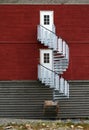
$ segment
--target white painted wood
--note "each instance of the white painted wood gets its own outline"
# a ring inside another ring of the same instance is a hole
[[[62,54],[63,52],[63,48],[62,39],[60,37],[58,40],[58,53]]]
[[[69,48],[67,44],[66,45],[66,58],[68,61],[69,63]]]
[[[55,74],[55,90],[59,91],[59,75],[57,74]]]
[[[66,50],[66,43],[67,42],[63,41],[63,56],[65,56]]]
[[[53,31],[54,19],[53,15],[54,17],[54,12],[52,11],[40,11],[40,25],[41,25],[46,28],[50,30],[51,31]],[[45,15],[49,15],[49,24],[47,25],[44,24],[44,17]]]
[[[64,82],[64,78],[62,76],[60,79],[60,89],[61,93],[64,93],[64,89],[65,85]]]
[[[47,68],[51,70],[53,70],[53,51],[50,49],[40,49],[40,64]],[[44,63],[44,54],[49,54],[49,63]]]

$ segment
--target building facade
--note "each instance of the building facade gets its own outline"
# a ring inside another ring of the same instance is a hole
[[[69,88],[67,98],[60,98],[60,94],[58,99],[54,99],[60,102],[59,103],[60,108],[59,115],[60,118],[72,118],[89,117],[88,107],[89,107],[89,76],[89,44],[88,46],[89,38],[89,23],[88,25],[89,19],[89,5],[69,5],[65,4],[53,5],[55,4],[49,5],[36,4],[16,5],[7,4],[3,5],[0,5],[0,78],[1,102],[0,109],[1,117],[5,117],[28,118],[43,118],[42,109],[43,111],[43,104],[45,100],[53,100],[53,88],[50,88],[42,87],[43,84],[39,83],[38,78],[38,67],[37,67],[40,62],[41,57],[40,54],[40,50],[45,50],[54,49],[47,45],[41,44],[38,38],[37,26],[41,23],[41,17],[40,12],[42,11],[49,12],[53,12],[53,16],[52,16],[55,27],[55,32],[58,37],[63,39],[67,44],[69,48],[69,62],[67,67],[63,74],[60,71],[59,73],[69,84]],[[46,24],[48,23],[48,19],[46,16],[45,19]],[[51,27],[46,29],[53,31]],[[34,115],[35,112],[38,115]],[[38,94],[39,97],[37,101]],[[64,61],[62,65],[64,65]],[[51,68],[47,68],[52,70]],[[47,54],[46,58],[47,60]],[[39,111],[36,110],[39,109]]]

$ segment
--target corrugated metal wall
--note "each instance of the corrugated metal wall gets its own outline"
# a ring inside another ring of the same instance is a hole
[[[1,117],[20,118],[39,119],[44,119],[43,113],[43,109],[44,101],[47,100],[52,100],[52,90],[46,87],[37,81],[1,81],[0,84],[0,119]],[[70,98],[68,99],[63,99],[59,100],[59,118],[85,118],[89,117],[89,81],[70,81]]]
[[[59,100],[60,108],[59,117],[62,118],[89,118],[89,81],[85,81],[86,80],[82,81],[70,81],[70,97],[69,99],[65,99]]]
[[[30,118],[28,119],[37,118],[43,118],[43,108],[44,100],[51,99],[52,99],[52,90],[48,89],[50,88],[43,87],[43,85],[41,85],[41,83],[34,81],[35,82],[31,81],[29,82],[13,81],[9,82],[11,81],[3,81],[1,82],[0,83],[0,117],[4,117],[17,118]]]

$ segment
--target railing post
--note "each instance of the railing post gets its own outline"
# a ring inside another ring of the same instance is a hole
[[[63,52],[62,39],[60,37],[58,40],[58,53],[62,54]]]
[[[64,93],[64,78],[61,77],[60,80],[60,92],[63,93]]]

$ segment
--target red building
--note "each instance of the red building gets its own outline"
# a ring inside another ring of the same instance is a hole
[[[39,102],[33,99],[33,95],[35,94],[34,90],[32,91],[30,89],[32,85],[32,82],[38,82],[38,67],[39,62],[42,63],[42,55],[44,55],[45,63],[49,63],[52,59],[51,66],[50,65],[43,66],[53,73],[57,73],[57,78],[51,77],[57,80],[53,82],[55,82],[64,77],[65,84],[68,84],[64,88],[60,88],[63,95],[61,95],[60,91],[58,92],[59,96],[54,99],[59,101],[60,106],[60,110],[59,114],[61,118],[70,118],[85,117],[89,117],[89,112],[84,110],[88,110],[89,105],[88,101],[89,101],[89,71],[89,44],[88,46],[89,38],[89,5],[0,5],[0,77],[1,83],[0,81],[1,91],[1,106],[0,111],[2,117],[17,117],[22,117],[26,118],[26,117],[30,118],[30,113],[34,106],[35,105],[29,104],[32,100],[35,104]],[[53,51],[56,52],[55,57],[62,59],[64,58],[59,66],[58,71],[53,68]],[[63,43],[61,49],[61,44],[55,46],[57,41],[62,39],[62,44],[65,40],[68,46],[64,47],[65,51],[63,51]],[[45,99],[52,100],[52,97],[46,96],[42,101],[39,107],[42,112],[42,104]],[[50,89],[58,90],[61,85],[54,87],[52,82]],[[38,37],[37,26],[42,24],[42,28],[40,25],[40,32]],[[63,53],[57,53],[59,45],[59,52],[62,48]],[[21,106],[28,106],[28,109],[25,107],[21,110]],[[45,75],[51,76],[46,70]],[[50,51],[51,58],[47,55]],[[32,99],[28,96],[32,93]],[[69,60],[68,57],[68,47],[69,49]],[[39,90],[38,95],[41,95],[41,92]],[[52,43],[52,46],[48,45],[48,43]],[[7,109],[2,109],[5,105]],[[45,81],[40,80],[46,84],[46,79]],[[44,40],[47,36],[46,43]],[[42,21],[43,15],[44,17],[44,21]],[[50,20],[51,22],[51,26],[47,26],[50,24]],[[22,95],[23,97],[19,97],[18,95]],[[36,105],[35,109],[39,109]],[[35,117],[31,114],[31,118]],[[45,49],[49,52],[44,52]],[[51,37],[51,42],[49,38],[49,37]],[[27,88],[30,90],[27,92]],[[39,39],[42,37],[44,39]],[[33,113],[37,111],[34,110]],[[54,28],[52,25],[55,25]],[[26,84],[29,82],[29,85]],[[8,109],[8,112],[5,111]],[[38,118],[42,118],[42,116]],[[42,46],[41,41],[43,44]],[[65,52],[66,56],[64,54]],[[67,61],[66,57],[67,55]],[[46,78],[46,76],[43,77]],[[82,110],[79,109],[82,108]],[[58,77],[59,74],[59,79]],[[25,89],[26,86],[26,91]],[[31,111],[30,109],[31,106]]]

